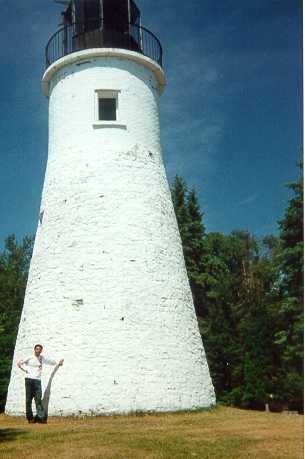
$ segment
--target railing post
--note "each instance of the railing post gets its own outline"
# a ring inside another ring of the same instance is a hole
[[[63,32],[63,50],[65,56],[67,53],[67,27],[65,24]]]

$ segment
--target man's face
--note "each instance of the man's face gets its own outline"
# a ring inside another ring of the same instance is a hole
[[[35,346],[34,350],[35,356],[39,357],[42,351],[42,347],[40,346]]]

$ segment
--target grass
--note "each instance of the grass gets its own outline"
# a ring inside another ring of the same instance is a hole
[[[225,407],[217,407],[213,410],[177,413],[102,417],[72,418],[59,417],[49,418],[48,425],[27,424],[25,419],[0,415],[0,458],[63,459],[75,458],[80,459],[95,458],[108,459],[182,459],[186,458],[215,459],[303,459],[303,416],[249,411]]]

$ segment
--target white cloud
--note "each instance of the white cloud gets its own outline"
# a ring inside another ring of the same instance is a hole
[[[237,203],[235,204],[238,206],[242,206],[250,204],[257,200],[259,196],[259,193],[255,193],[246,197]]]

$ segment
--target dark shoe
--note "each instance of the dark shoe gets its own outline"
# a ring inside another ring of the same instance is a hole
[[[36,422],[35,419],[28,419],[28,423],[35,423]]]
[[[47,424],[47,420],[46,419],[36,418],[35,417],[35,422],[38,423]]]

